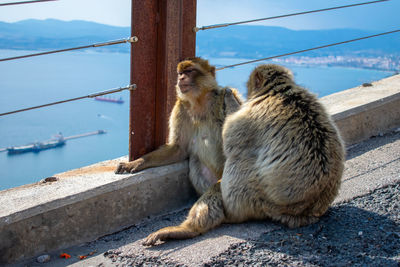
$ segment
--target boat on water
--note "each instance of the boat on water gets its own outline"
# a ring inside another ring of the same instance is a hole
[[[94,98],[95,100],[100,101],[115,103],[121,104],[124,103],[124,99],[123,101],[122,97],[118,98],[107,97],[103,96],[98,96]]]
[[[32,152],[37,153],[43,150],[59,147],[63,146],[65,145],[65,141],[63,137],[61,136],[56,139],[53,139],[41,142],[37,142],[30,144],[29,144],[22,146],[15,146],[7,148],[7,150],[8,154],[12,155],[13,154],[19,154],[28,152]]]
[[[27,144],[29,145],[20,146],[16,146],[10,147],[6,149],[9,155],[10,154],[18,154],[28,152],[33,152],[35,147],[35,144]]]
[[[10,155],[21,154],[21,153],[32,152],[37,153],[43,150],[60,147],[65,145],[67,140],[84,137],[88,136],[101,134],[105,134],[107,132],[104,130],[96,130],[98,131],[91,132],[65,137],[60,133],[57,134],[52,137],[52,139],[40,142],[36,142],[21,146],[15,146],[4,148],[0,148],[0,152],[4,152],[7,151],[9,156]]]

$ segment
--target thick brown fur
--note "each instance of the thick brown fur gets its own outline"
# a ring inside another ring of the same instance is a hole
[[[239,222],[256,219],[271,219],[282,223],[290,227],[298,227],[316,222],[326,211],[338,193],[344,166],[344,148],[339,133],[330,117],[314,95],[296,84],[289,70],[281,66],[269,64],[259,66],[251,73],[248,83],[248,100],[239,110],[228,117],[223,128],[223,143],[226,160],[221,182],[214,185],[197,201],[190,211],[186,220],[179,226],[171,228],[166,233],[163,229],[152,234],[144,241],[144,245],[154,245],[157,240],[165,240],[171,238],[189,238],[205,232],[222,223]]]
[[[209,187],[217,182],[221,177],[225,160],[222,145],[222,127],[226,116],[239,109],[241,102],[240,97],[235,89],[218,86],[215,77],[215,67],[210,65],[207,60],[199,58],[190,58],[179,63],[177,67],[178,79],[176,87],[177,93],[177,99],[169,119],[169,135],[167,144],[150,153],[132,162],[121,163],[117,168],[116,173],[135,172],[148,168],[174,163],[189,158],[189,177],[195,189],[199,195],[203,194]]]

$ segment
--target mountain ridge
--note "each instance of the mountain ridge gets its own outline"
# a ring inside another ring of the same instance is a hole
[[[198,32],[196,48],[198,55],[208,57],[217,57],[226,56],[231,57],[254,58],[266,57],[279,54],[296,51],[366,36],[378,33],[378,32],[352,29],[306,30],[292,30],[276,26],[238,25],[230,27]],[[40,20],[30,19],[12,23],[0,22],[0,49],[37,50],[58,49],[84,45],[118,39],[130,37],[130,27],[120,27],[79,20],[67,21],[52,19]],[[400,38],[394,38],[389,35],[323,49],[316,51],[305,53],[304,56],[325,56],[334,53],[342,55],[361,55],[365,56],[400,55]],[[122,45],[96,48],[97,51],[129,52],[129,46]]]

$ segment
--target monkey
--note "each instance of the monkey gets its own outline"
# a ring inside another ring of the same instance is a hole
[[[208,61],[199,57],[195,57],[184,60],[177,65],[178,77],[176,87],[177,100],[172,110],[169,120],[169,133],[167,143],[155,150],[133,161],[120,163],[115,171],[118,175],[127,172],[134,173],[147,168],[170,164],[189,159],[189,178],[197,194],[201,195],[222,176],[222,172],[225,159],[222,146],[222,126],[226,116],[239,109],[242,102],[240,94],[235,88],[221,87],[217,84],[214,66],[210,65]]]
[[[272,220],[292,228],[303,226],[317,222],[326,211],[338,193],[344,168],[345,150],[340,134],[331,118],[317,98],[307,90],[295,83],[292,73],[287,68],[272,64],[265,64],[255,68],[250,75],[247,85],[248,100],[237,111],[226,118],[223,128],[223,148],[226,159],[221,180],[209,188],[199,199],[190,210],[186,219],[181,225],[164,228],[149,235],[142,243],[147,246],[155,245],[158,240],[163,241],[170,239],[184,239],[198,236],[223,223],[240,223],[250,220]]]

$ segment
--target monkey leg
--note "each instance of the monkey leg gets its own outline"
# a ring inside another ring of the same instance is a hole
[[[200,234],[200,233],[193,231],[192,230],[181,225],[180,226],[176,226],[166,227],[159,230],[147,236],[145,240],[141,243],[145,246],[150,246],[155,245],[155,244],[158,240],[163,241],[165,241],[171,239],[187,239],[192,238]]]
[[[187,239],[192,238],[206,232],[222,223],[225,218],[220,185],[220,181],[218,183],[210,187],[209,190],[204,193],[191,209],[187,218],[181,225],[163,228],[151,234],[141,243],[146,246],[153,246],[158,240],[163,241],[170,239]]]

